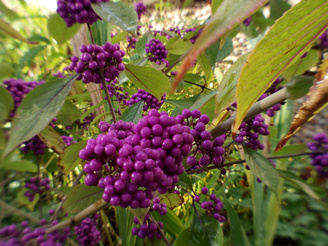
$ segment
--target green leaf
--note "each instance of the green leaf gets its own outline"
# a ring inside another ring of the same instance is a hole
[[[174,246],[182,246],[191,245],[190,241],[189,237],[190,239],[190,233],[191,229],[189,228],[185,229],[177,236],[177,237],[173,245]]]
[[[139,221],[139,222],[141,225],[144,221],[144,219],[149,210],[149,208],[141,208],[133,209],[130,207],[129,206],[129,210],[136,216]]]
[[[244,148],[245,154],[245,158],[246,162],[255,176],[259,178],[265,184],[276,194],[277,194],[277,189],[279,182],[279,175],[277,171],[267,158],[266,158],[255,151],[248,148]]]
[[[90,107],[88,110],[81,115],[80,120],[81,122],[92,112],[96,109],[101,106],[107,102],[107,100],[104,100],[99,103]]]
[[[167,214],[164,216],[159,215],[156,211],[156,213],[152,213],[156,221],[162,221],[164,225],[164,231],[168,233],[174,238],[176,238],[179,233],[184,229],[184,225],[182,224],[181,220],[176,214],[173,210],[168,210]]]
[[[7,155],[11,151],[20,144],[30,139],[34,136],[50,123],[50,122],[57,114],[60,110],[71,88],[72,84],[78,75],[62,79],[40,85],[29,92],[25,97],[16,111],[16,115],[12,123],[11,132],[3,157]]]
[[[323,203],[316,193],[312,190],[312,188],[301,179],[292,173],[287,171],[281,170],[277,169],[279,176],[288,182],[295,187],[301,190],[306,193],[306,194],[319,202],[319,203],[324,204],[325,208],[326,207],[327,209],[328,205]]]
[[[149,67],[143,67],[126,64],[125,66],[126,70],[126,72],[125,70],[126,75],[134,85],[138,88],[140,88],[148,92],[154,96],[160,101],[162,96],[167,90],[170,84],[169,78],[167,77],[161,72],[153,68]]]
[[[8,118],[10,113],[14,108],[14,101],[12,96],[8,90],[1,86],[0,87],[0,123],[4,123]]]
[[[36,173],[38,170],[37,165],[34,163],[27,160],[8,161],[4,160],[6,161],[0,162],[0,168],[3,168],[7,170],[13,170],[21,172],[27,172]]]
[[[116,219],[119,231],[120,238],[122,241],[122,245],[135,245],[135,242],[137,237],[131,234],[131,230],[134,226],[133,220],[134,214],[128,209],[120,208],[122,207],[118,206],[116,208],[115,206],[115,211]]]
[[[29,41],[28,39],[27,39],[16,30],[9,24],[1,19],[0,20],[0,33],[4,33],[14,38],[26,43],[32,44],[36,44],[36,42]]]
[[[124,111],[124,112],[121,117],[121,121],[122,120],[126,122],[132,122],[135,124],[137,124],[140,119],[141,119],[143,107],[144,105],[144,100],[139,101],[141,102],[136,103]]]
[[[82,114],[78,108],[70,101],[69,100],[65,100],[65,102],[62,108],[56,117],[57,118],[57,122],[65,126],[71,126],[76,120],[80,119],[80,118]]]
[[[72,187],[62,186],[64,187],[54,188],[51,190],[54,191],[56,193],[63,195],[67,195],[72,191],[73,187]]]
[[[177,108],[181,109],[182,110],[186,108],[188,108],[192,107],[194,103],[199,97],[199,95],[196,95],[196,96],[186,99],[181,100],[167,99],[166,98],[165,102],[174,106]]]
[[[216,115],[218,115],[224,110],[232,104],[236,100],[235,96],[236,92],[236,85],[237,85],[240,73],[244,65],[245,65],[248,54],[244,54],[246,55],[241,56],[230,68],[225,74],[219,85],[217,92],[216,98],[215,111]]]
[[[65,174],[67,174],[72,171],[73,171],[76,166],[80,163],[82,162],[82,161],[79,156],[79,151],[85,147],[86,145],[86,141],[81,141],[71,145],[65,149],[63,154],[61,155],[59,159],[58,164]]]
[[[42,51],[46,46],[36,46],[31,49],[25,54],[24,55],[20,60],[18,65],[16,69],[16,75],[18,78],[21,73],[24,66],[30,66],[33,60],[38,54],[38,53]]]
[[[71,28],[67,27],[65,21],[58,15],[60,14],[54,14],[49,17],[47,26],[49,34],[56,40],[58,45],[62,45],[63,44],[74,36],[79,30],[82,25],[80,24],[74,24]]]
[[[311,51],[308,51],[306,56],[307,57],[301,58],[289,67],[283,72],[283,75],[286,80],[291,80],[289,79],[296,75],[300,75],[309,70],[313,67],[316,67],[320,59],[320,55],[318,51],[314,50],[310,50]]]
[[[188,40],[184,40],[178,37],[179,39],[178,38],[175,42],[171,43],[168,42],[168,44],[166,46],[167,51],[172,54],[179,55],[181,55],[187,51],[191,46],[192,45],[190,41]]]
[[[56,153],[60,154],[64,153],[65,148],[67,147],[64,141],[61,137],[52,126],[49,125],[41,131],[38,135],[38,136],[42,141],[42,142],[46,144],[47,147],[53,149]]]
[[[215,96],[217,92],[218,91],[212,91],[198,99],[192,106],[190,109],[190,110],[199,109],[201,110],[202,114],[207,114],[210,118],[212,121],[214,117],[214,110]]]
[[[287,1],[283,0],[271,0],[270,3],[270,18],[277,19],[282,16],[284,12],[285,12],[291,8],[291,5],[288,4]]]
[[[47,44],[51,44],[50,40],[47,38],[43,36],[38,34],[35,34],[31,36],[27,39],[30,41],[39,41],[43,42]]]
[[[158,195],[159,200],[160,198],[161,203],[165,203],[170,210],[171,208],[171,210],[177,207],[182,205],[184,202],[184,201],[183,197],[177,194],[171,193],[165,193],[167,194],[162,194]]]
[[[290,144],[285,146],[280,150],[279,151],[270,153],[270,156],[290,155],[300,153],[306,152],[308,149],[306,145],[307,144]]]
[[[223,47],[221,47],[221,40],[219,40],[217,41],[208,48],[207,48],[205,52],[207,56],[212,67],[214,67],[217,62],[221,61],[231,53],[233,49],[232,39],[229,37],[228,36],[225,40]]]
[[[150,41],[152,37],[148,31],[144,36],[137,41],[136,46],[136,50],[138,54],[142,57],[143,55],[144,57],[146,53],[145,52],[145,44],[146,44]]]
[[[121,32],[116,35],[111,39],[111,43],[114,44],[119,43],[124,40],[124,39],[127,35],[129,33],[124,31],[122,32]]]
[[[288,67],[298,60],[304,53],[310,49],[313,44],[328,26],[328,19],[325,17],[328,10],[328,2],[324,0],[319,0],[315,1],[309,0],[304,0],[295,5],[280,18],[272,27],[262,40],[256,46],[248,57],[247,62],[241,73],[237,87],[237,102],[238,106],[236,118],[233,130],[235,133],[248,111],[251,107],[258,99],[272,84],[280,75]]]
[[[80,212],[89,206],[96,202],[102,198],[103,190],[102,188],[92,186],[88,186],[84,184],[81,184],[77,186],[73,188],[73,189],[68,195],[63,205],[63,208],[65,212],[72,213],[76,213]]]
[[[292,100],[297,99],[304,96],[308,93],[310,89],[313,84],[314,77],[310,76],[299,75],[292,77],[290,81],[286,84],[286,90],[287,88],[286,94],[287,98]]]
[[[208,58],[205,53],[202,53],[198,58],[198,60],[197,60],[203,71],[205,75],[205,82],[209,83],[211,81],[213,74],[213,72],[212,67]]]
[[[219,246],[223,245],[223,234],[222,229],[218,221],[211,217],[205,214],[201,211],[200,213],[199,211],[199,216],[195,215],[194,220],[191,226],[190,237],[190,239],[191,245],[196,246],[205,246],[203,245]]]
[[[184,183],[189,189],[192,189],[192,183],[189,175],[185,172],[183,174],[179,175],[179,180],[178,185],[183,185],[184,187]]]
[[[232,239],[233,245],[248,246],[250,245],[247,236],[240,220],[237,213],[236,212],[230,204],[224,194],[223,197],[224,207],[226,210],[228,215],[231,234],[232,235]]]
[[[104,3],[91,4],[92,7],[96,14],[102,18],[102,19],[111,23],[128,32],[135,34],[137,29],[138,23],[138,21],[137,14],[133,7],[130,6],[125,3],[121,2],[102,2]]]
[[[15,71],[15,70],[12,64],[7,63],[3,62],[0,62],[0,79],[7,78],[11,77],[12,75]]]

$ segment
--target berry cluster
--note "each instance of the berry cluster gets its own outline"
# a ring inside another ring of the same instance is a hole
[[[135,4],[134,6],[138,16],[138,17],[139,22],[142,16],[143,15],[147,12],[147,8],[142,1],[140,1],[136,3]]]
[[[28,191],[27,191],[23,194],[30,200],[28,201],[33,201],[35,196],[35,194],[40,193],[46,192],[46,191],[50,190],[50,179],[48,178],[42,179],[38,177],[34,177],[25,183],[24,187],[30,190]]]
[[[158,228],[163,229],[164,224],[160,221],[157,221],[157,225],[149,220],[149,213],[147,213],[143,222],[143,224],[140,225],[140,222],[139,221],[136,216],[132,219],[135,224],[140,226],[139,228],[137,227],[133,227],[131,231],[132,235],[138,236],[139,238],[143,238],[147,237],[150,239],[154,238],[155,236],[159,239],[163,238],[162,237],[160,232]]]
[[[88,116],[85,117],[82,121],[79,119],[75,121],[75,122],[80,130],[85,131],[83,130],[88,130],[88,126],[89,127],[91,122],[95,119],[95,114],[91,112]],[[71,127],[69,126],[67,127],[66,128],[67,130],[71,129]],[[83,109],[83,113],[84,113],[88,110],[86,108],[84,111]],[[92,104],[89,105],[92,106]]]
[[[93,218],[87,218],[83,220],[80,224],[74,227],[76,237],[79,244],[79,245],[84,246],[90,246],[98,244],[98,243],[101,239],[101,233],[97,228],[97,219],[99,218],[99,214],[96,214],[91,217]]]
[[[115,96],[118,102],[119,103],[123,102],[123,104],[126,104],[128,97],[128,92],[124,92],[124,88],[123,87],[119,85],[119,81],[116,79],[112,81],[111,81],[107,79],[106,78],[106,82],[108,82],[107,86],[110,97],[111,97]],[[103,85],[102,84],[100,85],[101,89],[103,89]],[[107,99],[107,97],[104,98]]]
[[[169,64],[167,60],[166,60],[168,52],[166,49],[165,45],[159,40],[157,39],[151,39],[150,42],[145,45],[146,46],[145,50],[147,54],[148,58],[148,60],[157,64],[160,65],[161,63],[166,64],[167,68],[169,65]]]
[[[101,18],[92,10],[91,3],[109,2],[108,1],[110,0],[58,0],[57,3],[57,12],[64,20],[67,26],[70,27],[74,24],[76,23],[85,24],[83,23],[92,24]]]
[[[135,49],[137,40],[135,37],[129,35],[127,38],[127,40],[128,44],[127,49]]]
[[[225,159],[224,157],[225,151],[222,145],[226,139],[225,135],[220,136],[211,141],[211,133],[206,130],[206,124],[208,124],[210,120],[208,116],[204,114],[201,114],[200,110],[196,109],[192,111],[188,109],[184,109],[181,114],[177,116],[178,121],[179,123],[187,125],[192,128],[190,134],[193,136],[195,145],[195,156],[193,155],[188,156],[186,160],[187,165],[191,166],[193,170],[194,169],[213,163],[215,165],[219,165],[223,163]],[[196,154],[202,154],[198,161]]]
[[[17,79],[9,79],[3,81],[4,87],[5,88],[10,92],[14,100],[15,106],[15,108],[11,115],[12,118],[15,114],[15,110],[20,106],[21,102],[27,93],[33,89],[34,88],[46,82],[42,81],[39,82],[35,81],[26,82],[20,79],[16,80]]]
[[[166,193],[169,189],[173,189],[184,169],[182,162],[183,158],[189,154],[192,145],[193,139],[188,126],[180,124],[176,117],[169,117],[166,112],[159,113],[157,110],[153,109],[135,125],[130,122],[126,122],[120,121],[113,124],[102,122],[99,125],[100,130],[107,134],[102,133],[95,139],[88,140],[85,148],[81,150],[79,154],[80,158],[87,161],[84,167],[86,173],[85,184],[90,185],[98,186],[104,189],[103,200],[110,203],[115,206],[138,208],[146,208],[150,206],[153,198],[153,191],[157,191],[162,194]]]
[[[75,141],[73,141],[73,137],[69,136],[61,136],[61,137],[64,141],[66,145],[66,146],[70,146],[72,144],[77,142]]]
[[[87,46],[83,44],[80,48],[82,55],[80,59],[76,56],[71,57],[71,64],[65,69],[81,73],[77,80],[81,80],[85,83],[89,83],[92,82],[100,84],[102,83],[100,73],[99,75],[100,69],[104,69],[104,77],[109,81],[113,81],[119,76],[120,72],[124,70],[125,66],[122,61],[125,55],[125,51],[120,49],[119,44],[112,44],[108,42],[104,45],[100,46],[91,44]]]
[[[56,230],[50,233],[46,234],[46,228],[42,227],[36,228],[34,229],[28,226],[28,221],[23,221],[19,226],[12,224],[0,229],[0,246],[23,246],[34,245],[36,244],[42,246],[46,246],[53,245],[60,246],[64,245],[67,239],[70,234],[70,228],[68,227],[61,230]],[[40,222],[41,226],[48,224],[47,220],[43,218]],[[57,224],[59,221],[55,220],[50,223],[52,226]]]
[[[34,155],[44,155],[45,151],[45,150],[47,147],[37,135],[31,139],[23,143],[22,144],[20,150],[25,153],[28,153],[30,150],[33,151]]]
[[[312,160],[311,159],[311,163],[315,168],[315,169],[320,177],[328,177],[328,135],[327,135],[323,133],[319,133],[315,135],[314,134],[313,139],[316,142],[310,143],[308,143],[307,146],[311,151],[322,151],[322,154],[311,154],[310,156]]]
[[[166,93],[163,94],[160,102],[156,97],[155,97],[149,93],[141,89],[138,89],[138,92],[132,95],[130,100],[126,101],[126,105],[131,106],[136,103],[140,102],[142,99],[145,102],[143,107],[143,111],[147,111],[149,109],[154,109],[159,110],[166,98]]]
[[[240,144],[244,143],[250,148],[254,150],[260,149],[261,151],[264,147],[264,145],[260,142],[259,137],[259,135],[269,135],[270,131],[268,129],[268,125],[264,124],[264,119],[261,115],[260,113],[253,118],[242,123],[239,128],[240,133],[236,135],[235,141]]]
[[[160,215],[163,216],[167,214],[167,207],[165,203],[161,203],[159,198],[157,197],[156,196],[153,200],[153,204],[152,207],[153,211],[155,211],[159,212]]]
[[[201,194],[199,195],[195,195],[193,198],[194,202],[195,202],[200,203],[201,206],[202,209],[206,210],[206,213],[214,218],[220,222],[224,222],[226,219],[224,216],[219,214],[219,213],[222,209],[224,205],[220,199],[216,197],[217,196],[213,193],[209,195],[208,194],[209,191],[207,187],[203,187],[201,190]],[[200,201],[200,195],[204,195],[210,199],[206,201],[207,200],[202,201],[201,204]]]

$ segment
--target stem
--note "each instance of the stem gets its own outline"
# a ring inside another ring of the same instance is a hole
[[[164,241],[167,246],[171,246],[171,245],[165,235],[161,228],[159,226],[157,222],[154,218],[152,214],[150,214],[150,219],[157,225],[157,229],[158,228],[161,235]]]
[[[113,118],[113,122],[116,123],[117,121],[113,105],[108,90],[104,76],[104,70],[102,67],[100,70],[100,75],[103,86],[103,88],[105,92],[107,99],[110,109],[111,114]]]
[[[82,220],[97,212],[98,211],[103,209],[110,205],[110,204],[106,202],[101,199],[101,200],[98,201],[94,203],[74,216],[67,220],[61,222],[53,226],[52,226],[46,230],[46,234],[50,233],[54,231],[65,227],[72,226],[79,224]]]
[[[245,160],[239,160],[237,161],[225,163],[221,165],[217,166],[209,166],[211,167],[206,166],[196,169],[190,171],[186,171],[188,175],[189,174],[192,174],[197,172],[210,170],[213,169],[219,169],[223,167],[230,166],[236,164],[240,164],[245,162]],[[323,152],[318,152],[318,151],[316,152],[310,152],[302,153],[287,155],[283,155],[277,156],[267,157],[267,159],[277,159],[293,157],[306,155],[317,154],[323,154]]]
[[[44,218],[43,217],[43,207],[42,207],[43,205],[41,197],[42,197],[42,193],[40,189],[40,182],[42,178],[42,175],[40,171],[40,156],[38,156],[37,159],[38,175],[38,185],[37,183],[38,187],[39,198],[40,208],[40,219]]]
[[[36,223],[40,224],[40,220],[36,218],[31,215],[30,214],[18,209],[11,206],[2,201],[0,201],[0,206],[4,208],[4,210],[6,210],[12,212],[13,214],[17,214],[30,220],[35,222]]]
[[[244,120],[245,121],[254,117],[258,114],[275,105],[287,99],[286,94],[286,88],[284,88],[280,90],[261,100],[255,103],[251,108],[245,117]],[[236,115],[234,115],[214,128],[210,131],[213,138],[214,138],[223,134],[231,130],[231,127],[235,119]]]
[[[60,211],[68,195],[66,195],[63,199],[60,204],[57,208],[54,215],[52,216],[52,220],[54,220],[58,218],[59,216]],[[73,183],[72,187],[75,187],[77,185],[84,174],[84,170],[82,170],[79,175],[78,175]]]
[[[92,44],[95,44],[95,42],[92,31],[91,32],[91,27],[89,23],[87,25],[91,40]]]
[[[199,87],[203,89],[204,90],[205,89],[211,91],[212,91],[212,90],[203,85],[200,85],[190,81],[182,80],[185,82]]]

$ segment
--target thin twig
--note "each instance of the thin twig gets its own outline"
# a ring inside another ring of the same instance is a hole
[[[40,222],[40,220],[36,218],[31,215],[30,214],[18,209],[11,206],[2,201],[0,201],[0,206],[4,208],[4,210],[7,210],[13,213],[13,214],[17,214],[28,219],[32,221],[34,221],[34,222],[39,224]]]
[[[92,31],[91,32],[91,27],[89,23],[87,25],[91,40],[92,44],[95,44],[95,42]]]
[[[64,203],[67,197],[67,194],[62,200],[60,204],[57,208],[55,214],[52,216],[52,220],[57,219],[59,216],[59,214]],[[72,185],[72,187],[75,187],[77,185],[84,174],[84,170],[82,170],[78,176],[77,176]]]
[[[170,242],[168,240],[165,235],[163,231],[159,226],[157,222],[153,216],[153,215],[150,214],[150,219],[153,220],[151,221],[155,223],[162,237],[162,238],[167,246],[171,246]]]
[[[104,75],[104,70],[102,67],[100,70],[100,76],[103,86],[103,88],[105,92],[109,106],[111,114],[113,118],[113,122],[116,123],[117,121],[114,109],[108,89],[106,83]]]
[[[185,82],[199,87],[203,89],[205,89],[211,91],[212,91],[212,90],[203,85],[199,85],[199,84],[189,81],[185,80],[182,80]]]
[[[217,166],[206,166],[196,169],[188,171],[187,170],[187,174],[191,174],[199,172],[201,172],[213,169],[220,169],[224,167],[229,166],[236,164],[240,164],[245,162],[245,160],[239,160],[237,161],[225,163],[221,165]],[[267,157],[267,159],[277,159],[293,157],[300,156],[315,154],[323,154],[323,152],[319,152],[317,151],[315,152],[308,152],[295,154],[287,155],[283,155],[277,156]]]
[[[50,233],[56,230],[70,226],[73,226],[78,224],[84,219],[97,212],[98,211],[103,209],[109,206],[110,204],[106,202],[101,199],[101,200],[98,201],[94,203],[74,216],[67,220],[61,222],[55,225],[50,227],[46,230],[46,234]]]
[[[282,102],[287,99],[286,94],[286,88],[284,88],[280,90],[261,100],[254,104],[249,111],[245,117],[244,120],[245,121],[254,117],[258,114],[279,103]],[[234,115],[217,126],[210,131],[211,132],[212,138],[214,138],[223,134],[231,130],[231,127],[235,119],[236,115]]]

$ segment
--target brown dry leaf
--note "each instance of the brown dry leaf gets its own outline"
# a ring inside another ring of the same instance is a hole
[[[64,141],[61,137],[51,126],[48,126],[42,130],[38,135],[38,136],[47,147],[53,149],[56,153],[61,154],[63,154],[65,149],[67,148],[67,147]]]
[[[310,120],[324,108],[328,103],[328,58],[326,58],[320,66],[316,75],[316,79],[314,80],[313,85],[307,95],[307,99],[300,110],[298,112],[293,121],[288,133],[281,139],[276,148],[275,151],[279,151],[287,142],[291,137],[291,136],[299,130],[301,126]]]

